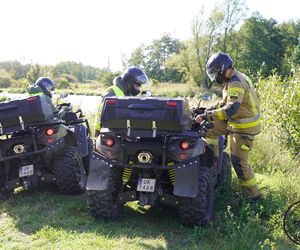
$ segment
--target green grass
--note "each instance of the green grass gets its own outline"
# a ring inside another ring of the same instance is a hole
[[[285,176],[281,172],[271,176],[259,174],[258,178],[266,199],[261,205],[251,205],[243,198],[235,177],[231,196],[223,196],[217,192],[216,197],[215,218],[208,226],[192,229],[179,224],[177,209],[172,207],[163,206],[146,209],[139,208],[136,203],[131,203],[125,207],[123,214],[119,219],[114,221],[96,220],[89,215],[85,195],[73,196],[60,195],[48,188],[41,188],[29,191],[19,191],[9,200],[0,204],[0,248],[7,249],[112,249],[297,249],[295,245],[289,242],[282,229],[282,219],[284,211],[288,205],[288,198],[282,180]],[[298,182],[292,183],[299,186]]]

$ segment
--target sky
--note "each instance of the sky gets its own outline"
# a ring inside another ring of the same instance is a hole
[[[155,39],[159,39],[163,33],[171,34],[175,38],[182,40],[188,39],[191,35],[191,26],[192,20],[204,5],[205,13],[209,14],[211,9],[217,4],[217,0],[114,0],[9,0],[0,0],[0,61],[11,60],[17,60],[23,63],[36,63],[44,65],[52,65],[65,61],[73,61],[101,68],[109,66],[114,71],[122,69],[121,59],[123,55],[129,55],[136,48],[143,44],[148,45]],[[300,0],[277,1],[273,0],[247,0],[247,5],[250,9],[249,14],[255,11],[260,12],[264,18],[273,18],[280,22],[300,19]]]

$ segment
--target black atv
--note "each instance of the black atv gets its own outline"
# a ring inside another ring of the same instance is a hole
[[[190,226],[194,226],[207,224],[212,218],[214,202],[214,192],[217,181],[221,182],[226,172],[231,171],[230,158],[223,151],[224,138],[220,137],[219,142],[221,155],[218,166],[213,169],[213,153],[201,136],[204,125],[198,126],[192,126],[192,118],[200,109],[190,112],[186,99],[176,98],[177,99],[146,97],[106,97],[104,103],[101,118],[102,130],[96,142],[96,150],[91,159],[87,185],[87,200],[90,212],[95,218],[115,218],[120,212],[126,202],[138,200],[141,206],[150,205],[152,206],[159,202],[178,206],[180,219],[183,224]]]
[[[6,198],[12,193],[15,188],[20,187],[26,189],[37,186],[43,183],[56,183],[60,193],[67,194],[76,194],[84,192],[86,179],[82,162],[82,158],[88,157],[88,140],[87,142],[88,129],[81,124],[86,121],[81,117],[78,118],[76,113],[72,112],[67,112],[65,116],[65,120],[55,118],[51,109],[44,96],[33,96],[25,99],[12,101],[5,103],[0,103],[0,198]]]

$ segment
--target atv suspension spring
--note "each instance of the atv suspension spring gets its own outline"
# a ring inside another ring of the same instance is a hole
[[[168,172],[170,180],[172,184],[173,185],[174,185],[175,179],[175,169],[169,169]],[[172,163],[169,163],[166,165],[170,166],[174,164],[175,163],[170,162]]]
[[[128,183],[130,179],[132,170],[132,168],[127,168],[129,167],[125,168],[124,167],[123,173],[122,180],[124,184]],[[133,164],[132,160],[131,162],[130,160],[129,164]]]

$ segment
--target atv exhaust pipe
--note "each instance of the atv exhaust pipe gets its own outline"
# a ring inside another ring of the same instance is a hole
[[[153,158],[152,154],[149,152],[142,152],[138,154],[138,161],[141,163],[151,163]]]

